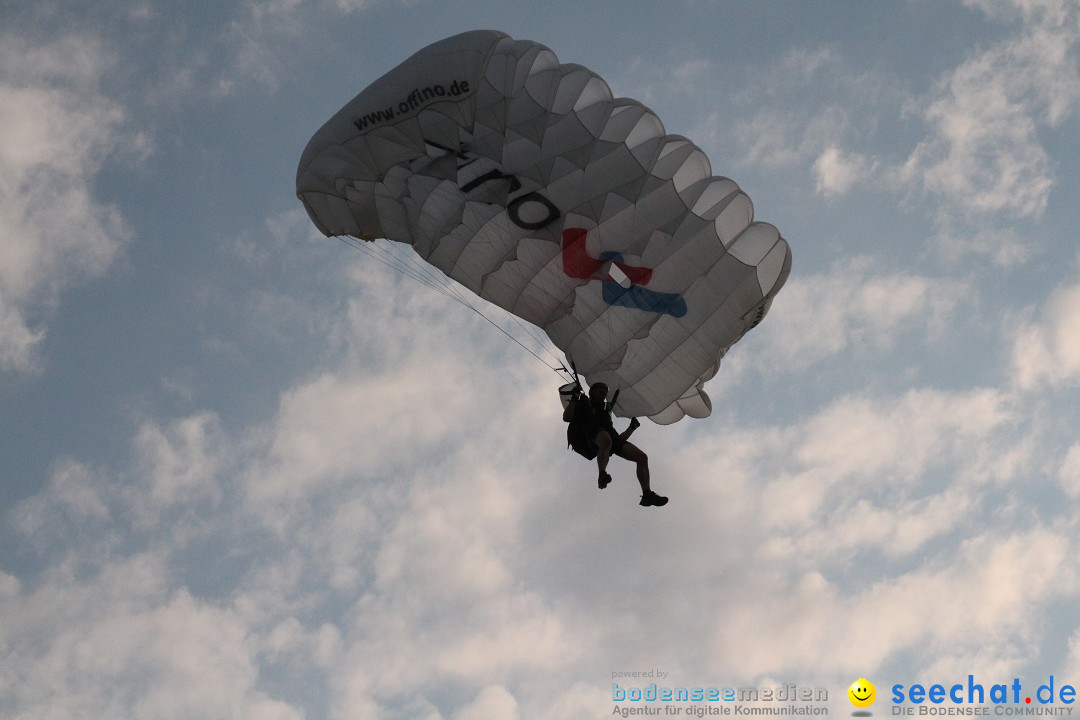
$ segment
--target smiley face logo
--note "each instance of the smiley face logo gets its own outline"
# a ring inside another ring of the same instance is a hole
[[[848,692],[848,698],[853,705],[858,708],[867,708],[876,700],[876,688],[872,683],[864,678],[860,678],[849,687]]]

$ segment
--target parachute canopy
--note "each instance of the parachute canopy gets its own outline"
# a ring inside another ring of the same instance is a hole
[[[494,31],[472,31],[427,46],[370,85],[328,121],[310,140],[299,163],[296,193],[323,234],[386,239],[409,244],[420,257],[479,296],[542,328],[589,383],[601,381],[621,390],[618,415],[647,416],[660,423],[708,415],[712,407],[702,385],[714,375],[725,352],[763,317],[790,272],[791,250],[774,226],[754,221],[751,201],[730,178],[714,177],[706,155],[687,138],[666,134],[659,117],[634,99],[615,98],[602,78],[581,65],[561,64],[550,48]]]

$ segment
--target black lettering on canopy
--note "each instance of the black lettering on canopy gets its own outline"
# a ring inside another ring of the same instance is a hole
[[[552,223],[561,216],[561,211],[547,198],[538,192],[532,191],[519,196],[507,203],[506,208],[508,216],[515,225],[525,230],[538,230]],[[510,184],[510,194],[522,189],[522,183],[515,175],[504,172],[501,168],[496,168],[474,178],[460,187],[463,193],[468,194],[484,184],[492,181],[508,180]],[[425,138],[426,144],[444,152],[454,154],[459,160],[458,169],[464,168],[481,158],[460,148],[454,149]],[[535,218],[530,219],[532,206],[537,206],[539,212],[535,213]],[[528,209],[523,213],[523,208]]]

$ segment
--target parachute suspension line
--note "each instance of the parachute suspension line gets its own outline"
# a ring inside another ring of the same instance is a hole
[[[515,337],[504,328],[499,325],[473,305],[465,303],[466,307],[471,309],[487,321],[493,326],[517,344],[523,349],[554,372],[559,373],[565,370],[561,365],[557,366],[550,363]]]
[[[529,335],[536,345],[544,350],[551,361],[561,366],[563,363],[559,358],[558,354],[552,349],[552,343],[543,335],[539,331],[537,327],[522,320],[512,313],[507,313],[508,317],[525,333]]]
[[[551,359],[545,359],[485,314],[447,277],[439,271],[413,257],[412,253],[396,248],[397,243],[388,240],[385,246],[376,241],[365,241],[346,235],[335,235],[334,237],[403,275],[416,281],[455,301],[474,312],[547,367],[557,373],[564,374],[569,373],[556,354],[551,348],[549,343],[537,330],[510,313],[512,320],[537,343]]]
[[[524,346],[517,338],[496,323],[475,305],[472,297],[440,271],[417,258],[415,254],[400,244],[388,241],[384,244],[376,241],[368,244],[374,252],[367,253],[381,260],[406,276],[414,278],[475,312],[519,344]],[[554,363],[560,363],[558,356],[550,347],[550,342],[533,327],[512,314],[507,315],[526,333],[531,337],[536,346],[543,349]],[[546,365],[555,369],[551,364],[539,357]],[[526,347],[530,354],[537,355]]]
[[[400,265],[407,269],[403,272],[411,277],[418,273],[427,279],[422,282],[477,312],[490,322],[493,321],[475,306],[470,295],[462,291],[458,285],[445,276],[442,272],[419,260],[413,251],[405,249],[403,245],[389,241],[384,245],[377,241],[369,244],[392,259],[392,266],[396,268]],[[533,340],[538,348],[542,348],[553,362],[561,364],[559,357],[552,349],[550,341],[534,326],[522,320],[512,313],[507,313],[508,318]]]
[[[393,269],[404,276],[409,277],[450,298],[461,301],[461,297],[443,282],[441,282],[425,269],[416,267],[388,250],[368,241],[359,240],[350,236],[338,235],[337,238],[346,244],[362,252],[377,261]]]

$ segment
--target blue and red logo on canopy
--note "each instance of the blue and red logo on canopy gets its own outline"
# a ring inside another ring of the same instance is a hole
[[[564,271],[570,278],[602,281],[602,299],[610,305],[639,309],[644,311],[680,317],[686,316],[687,304],[680,294],[659,292],[643,287],[651,281],[653,272],[651,268],[629,265],[624,262],[622,255],[616,252],[605,252],[595,258],[589,255],[586,248],[587,230],[583,228],[569,228],[562,231],[562,254]],[[608,264],[616,266],[627,280],[626,286],[612,278]]]

